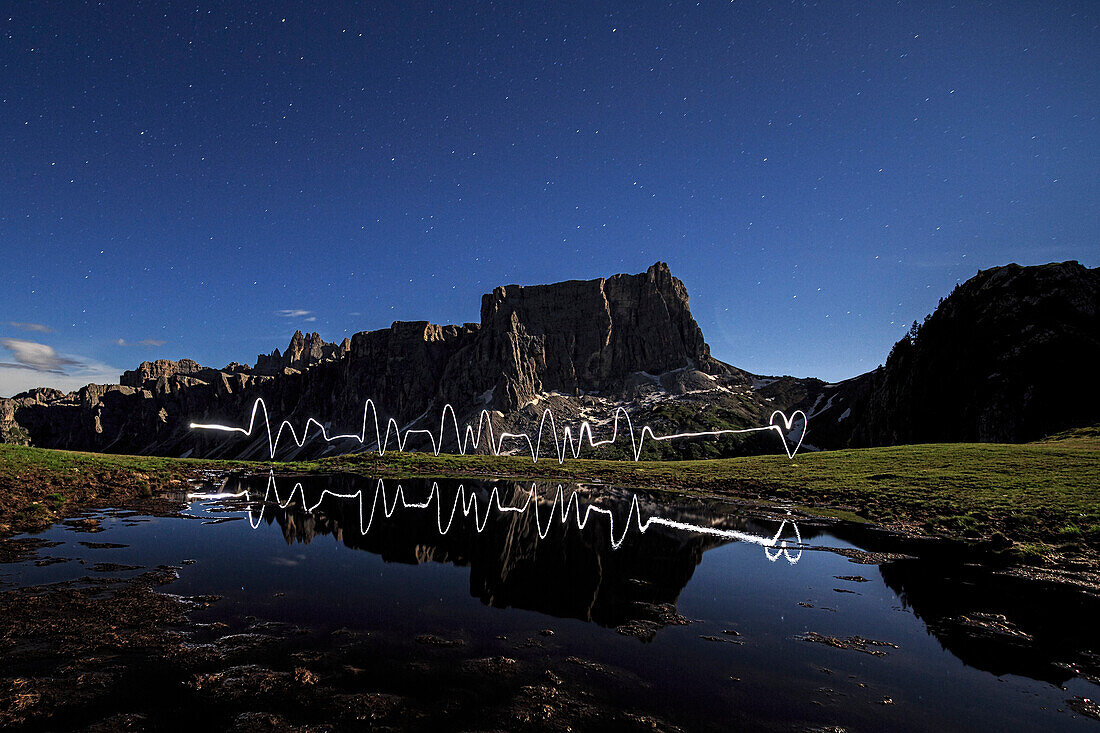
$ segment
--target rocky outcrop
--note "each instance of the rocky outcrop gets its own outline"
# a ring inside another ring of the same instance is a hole
[[[266,375],[282,374],[287,369],[304,370],[319,363],[338,360],[346,356],[350,348],[350,340],[346,338],[340,345],[324,341],[317,332],[306,335],[296,330],[285,352],[275,349],[271,354],[258,356],[256,365],[252,371],[257,374]]]
[[[474,365],[482,367],[483,383],[495,389],[495,406],[505,411],[520,407],[544,392],[572,394],[620,391],[632,375],[639,373],[658,374],[681,368],[697,369],[710,374],[729,374],[732,368],[712,358],[701,331],[690,312],[687,292],[682,282],[672,276],[666,263],[658,262],[642,275],[617,275],[607,279],[562,282],[550,285],[499,287],[482,298],[481,335],[471,356]]]
[[[141,388],[156,382],[160,379],[169,377],[179,374],[194,374],[208,369],[193,360],[187,358],[177,361],[166,360],[146,361],[141,363],[137,369],[125,371],[120,378],[121,385],[137,388]]]
[[[66,393],[54,388],[44,387],[39,387],[14,395],[13,400],[29,399],[37,403],[43,404],[63,399],[66,397]]]

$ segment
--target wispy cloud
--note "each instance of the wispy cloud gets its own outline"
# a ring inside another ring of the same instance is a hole
[[[15,362],[0,362],[0,367],[20,369],[60,374],[66,373],[65,367],[72,366],[83,366],[82,362],[58,354],[51,346],[27,340],[10,338],[0,338],[0,347],[7,348]]]
[[[6,325],[24,331],[46,333],[52,333],[53,329],[45,325],[37,323],[25,322],[8,321]]]
[[[0,361],[0,396],[10,396],[37,387],[50,387],[69,392],[90,383],[101,384],[117,383],[121,370],[116,367],[80,356],[58,354],[54,348],[48,345],[21,339],[1,338],[0,347],[11,353],[7,360]]]
[[[312,315],[312,311],[301,309],[282,309],[275,312],[277,316],[288,318],[298,318]],[[309,320],[316,320],[314,319],[306,319]]]
[[[136,342],[129,342],[124,339],[118,338],[115,343],[119,346],[136,346],[157,347],[165,345],[167,341],[159,339],[143,339]]]
[[[0,397],[8,397],[38,387],[48,387],[58,389],[66,393],[76,390],[88,384],[117,384],[122,371],[120,368],[94,361],[89,361],[80,368],[74,367],[72,373],[66,374],[36,371],[23,368],[10,368],[0,364]]]

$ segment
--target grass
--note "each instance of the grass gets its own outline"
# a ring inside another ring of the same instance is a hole
[[[0,443],[0,534],[44,529],[59,518],[84,506],[118,505],[148,499],[174,489],[184,489],[186,479],[206,468],[241,466],[228,462],[88,453],[43,449]]]
[[[640,488],[661,488],[785,502],[832,516],[860,517],[890,526],[971,540],[994,538],[1014,544],[1024,559],[1052,548],[1067,552],[1100,550],[1100,430],[1089,428],[1031,444],[931,444],[799,454],[793,461],[783,456],[760,456],[713,460],[642,462],[572,459],[560,465],[549,457],[533,465],[528,458],[415,454],[357,454],[313,461],[285,463],[211,461],[79,453],[0,445],[0,531],[39,526],[58,514],[86,504],[135,499],[168,489],[203,469],[266,471],[270,467],[286,472],[348,471],[371,476],[471,476],[607,483]]]

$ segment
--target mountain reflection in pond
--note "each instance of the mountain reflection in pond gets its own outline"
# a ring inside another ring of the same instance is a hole
[[[788,641],[825,631],[829,643],[872,637],[889,642],[871,651],[890,650],[897,634],[915,627],[938,643],[888,653],[936,666],[944,650],[972,669],[1065,685],[1084,684],[1088,696],[1100,672],[1094,652],[1100,645],[1096,629],[1084,620],[1100,617],[1100,599],[1073,586],[1002,574],[961,554],[962,548],[940,542],[914,542],[853,523],[799,520],[782,509],[750,511],[720,500],[598,486],[479,480],[369,479],[348,475],[300,477],[255,476],[228,480],[216,496],[246,514],[252,527],[278,526],[289,547],[329,535],[346,547],[371,553],[386,563],[439,563],[468,569],[468,593],[488,607],[520,609],[563,619],[577,619],[645,641],[655,640],[668,627],[698,621],[696,637],[712,638],[732,629],[698,628],[704,625],[780,627]],[[451,601],[452,626],[478,624]],[[462,580],[462,575],[435,575],[429,593]],[[706,554],[715,557],[703,579],[690,589]],[[400,623],[375,602],[380,624]],[[865,550],[889,560],[864,566]],[[379,592],[402,596],[390,579]],[[772,635],[770,655],[780,640]],[[899,611],[908,620],[899,628]]]
[[[227,680],[263,667],[307,680],[296,688],[312,702],[275,696],[239,704],[271,706],[303,720],[346,709],[344,692],[402,701],[396,727],[510,729],[552,707],[545,729],[588,729],[611,718],[645,722],[655,715],[658,730],[801,729],[904,730],[1087,730],[1097,725],[1069,704],[1097,698],[1100,601],[1090,590],[1003,572],[960,546],[908,539],[869,527],[704,497],[607,487],[475,480],[373,479],[333,476],[233,478],[192,495],[184,515],[144,516],[109,509],[95,516],[95,542],[87,541],[78,523],[58,524],[37,538],[48,555],[0,566],[0,582],[18,588],[58,582],[100,583],[105,576],[129,577],[159,565],[175,567],[179,578],[163,590],[184,596],[218,596],[219,601],[193,612],[188,644],[203,675],[206,655],[223,655]],[[180,683],[162,684],[140,675],[119,693],[143,700],[152,719],[191,729],[238,684],[204,685],[180,698]]]
[[[412,563],[437,562],[470,567],[470,593],[489,606],[533,610],[553,616],[580,619],[649,639],[660,626],[679,620],[673,606],[706,551],[734,539],[760,545],[768,560],[795,564],[802,555],[796,522],[786,517],[773,521],[719,514],[695,501],[659,504],[643,495],[602,487],[595,493],[579,488],[516,482],[393,480],[368,481],[347,475],[290,479],[255,477],[229,480],[218,497],[245,500],[252,526],[278,524],[288,542],[310,543],[319,535],[331,535],[348,547],[375,553],[388,562]]]

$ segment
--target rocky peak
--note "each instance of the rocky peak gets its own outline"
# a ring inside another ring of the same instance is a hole
[[[316,332],[305,334],[296,329],[284,353],[277,349],[268,355],[259,354],[254,372],[258,374],[272,375],[281,373],[288,368],[302,371],[319,363],[337,360],[346,356],[350,349],[351,342],[347,338],[339,345],[327,342]]]
[[[229,363],[219,371],[224,373],[233,374],[247,374],[251,373],[252,369],[248,364],[242,364],[234,361]]]
[[[120,377],[120,385],[141,388],[156,383],[159,379],[173,376],[179,374],[193,374],[208,369],[193,360],[184,358],[178,361],[164,360],[146,361],[141,363],[137,369],[125,371]]]
[[[642,372],[658,374],[689,366],[710,373],[726,373],[730,367],[714,359],[689,308],[687,290],[663,262],[657,262],[643,274],[529,286],[512,285],[496,288],[481,299],[482,359],[503,372],[502,409],[515,408],[544,391],[576,392],[619,390],[631,374]]]
[[[66,393],[56,388],[44,387],[33,388],[33,389],[16,394],[10,399],[15,400],[29,400],[39,404],[45,404],[61,400],[67,397]]]

